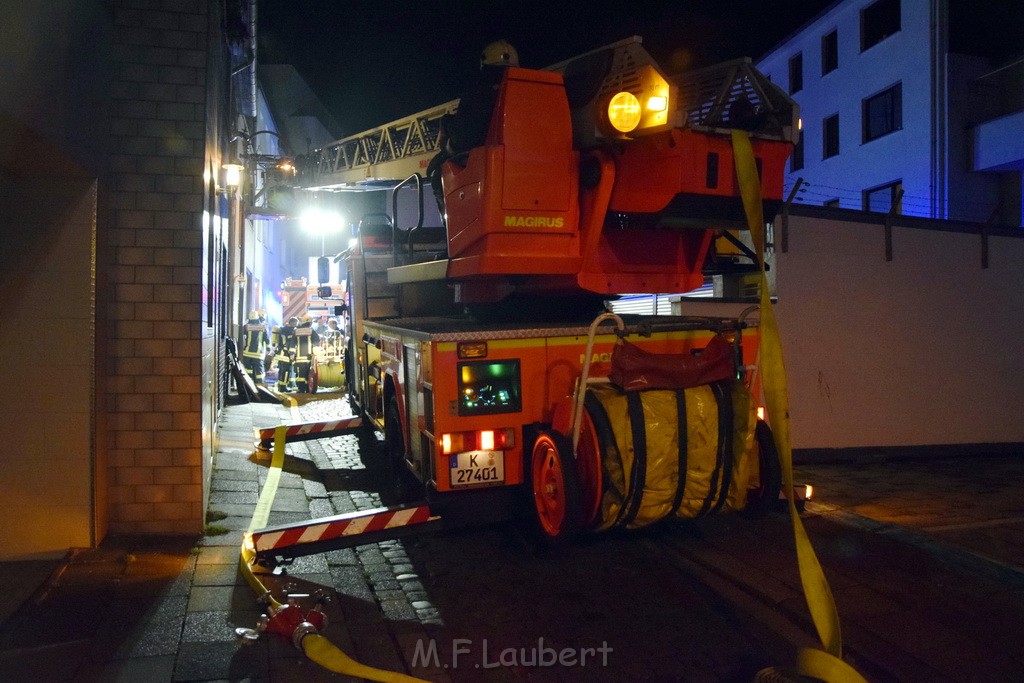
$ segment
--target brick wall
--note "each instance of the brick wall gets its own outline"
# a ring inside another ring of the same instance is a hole
[[[197,0],[115,0],[110,130],[110,180],[106,197],[110,223],[105,229],[108,258],[105,282],[107,365],[105,400],[111,533],[195,533],[202,529],[203,511],[201,315],[202,311],[203,215],[208,25],[208,3]]]

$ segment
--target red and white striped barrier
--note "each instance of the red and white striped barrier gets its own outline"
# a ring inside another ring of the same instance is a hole
[[[428,504],[413,506],[405,506],[368,510],[256,530],[251,533],[251,540],[258,559],[271,561],[277,557],[293,557],[399,537],[412,530],[421,531],[440,522],[441,517],[431,516]]]
[[[303,285],[302,286],[286,287],[282,288],[282,296],[283,314],[282,319],[285,323],[292,317],[300,318],[307,313],[307,286]]]
[[[359,417],[352,417],[339,420],[319,422],[293,424],[287,426],[285,441],[291,442],[314,439],[342,433],[348,433],[361,427],[363,420]],[[258,448],[268,449],[272,446],[275,436],[276,427],[258,429]]]

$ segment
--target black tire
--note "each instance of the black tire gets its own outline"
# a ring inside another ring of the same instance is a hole
[[[385,493],[395,497],[402,503],[407,497],[409,492],[407,467],[405,457],[405,441],[397,398],[393,396],[389,400],[385,417],[385,437],[384,441],[385,461],[384,465],[385,487]]]
[[[754,438],[759,460],[759,485],[748,492],[747,502],[744,512],[753,517],[761,517],[777,506],[782,486],[782,476],[781,465],[770,427],[762,420],[757,420]]]
[[[533,515],[541,539],[548,545],[560,545],[572,539],[579,533],[581,525],[582,499],[570,440],[557,432],[542,429],[531,447],[526,471],[531,495]]]
[[[355,376],[353,367],[355,355],[354,346],[350,338],[347,346],[344,357],[345,383],[349,396],[356,396]]]

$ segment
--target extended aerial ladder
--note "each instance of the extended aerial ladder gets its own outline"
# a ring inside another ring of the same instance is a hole
[[[298,180],[304,189],[333,191],[350,190],[390,189],[400,180],[424,171],[429,161],[437,151],[442,117],[455,113],[459,100],[452,101],[331,143],[316,151],[301,170]]]

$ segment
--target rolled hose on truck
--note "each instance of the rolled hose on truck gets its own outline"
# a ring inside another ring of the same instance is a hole
[[[753,456],[756,419],[754,402],[748,389],[738,381],[724,381],[683,389],[624,392],[614,385],[594,385],[586,392],[585,409],[593,427],[601,459],[605,484],[595,529],[640,528],[669,517],[695,518],[725,510],[742,510],[746,507],[748,489],[758,476],[758,463]]]

